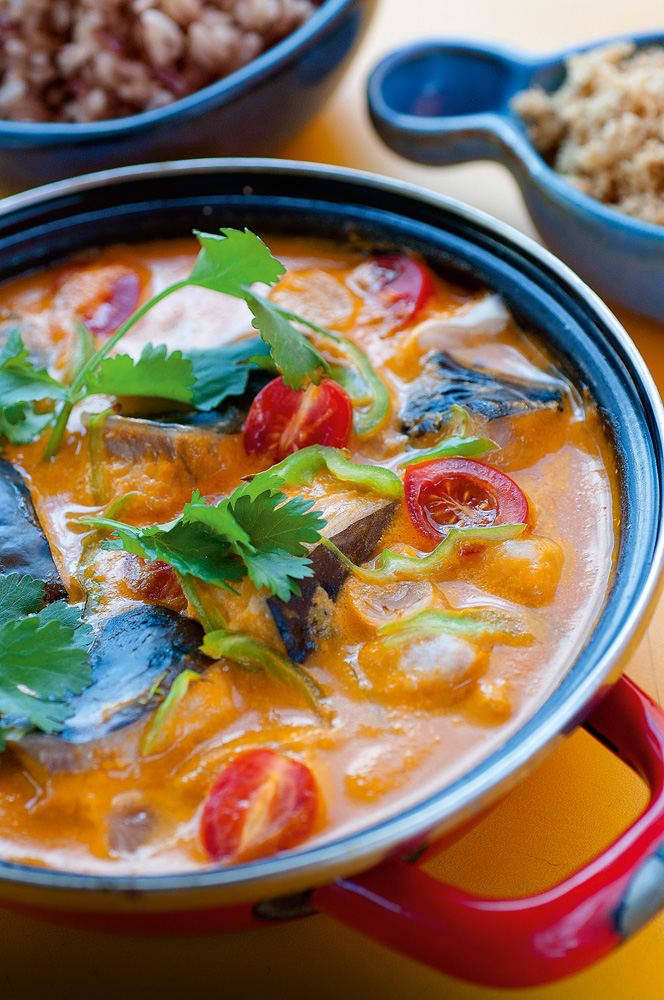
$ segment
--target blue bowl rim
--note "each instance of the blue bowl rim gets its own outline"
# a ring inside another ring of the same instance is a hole
[[[621,42],[633,42],[640,48],[652,44],[664,44],[664,29],[656,32],[626,33],[588,41],[540,55],[522,50],[508,44],[474,37],[452,36],[411,42],[388,53],[372,69],[367,82],[367,91],[372,111],[388,124],[404,132],[421,133],[452,132],[481,127],[498,135],[511,149],[533,179],[556,192],[562,199],[573,202],[578,208],[650,241],[660,241],[664,236],[664,225],[651,223],[623,213],[581,191],[550,167],[528,138],[526,127],[516,114],[496,111],[450,116],[417,117],[397,112],[382,97],[382,80],[395,65],[442,48],[459,48],[470,52],[492,55],[515,67],[520,67],[533,73],[539,69],[552,68],[563,63],[570,56]],[[412,123],[415,119],[419,123],[416,129]]]
[[[599,695],[619,677],[621,659],[626,655],[657,593],[664,562],[664,508],[659,507],[657,522],[657,536],[645,584],[632,605],[612,645],[566,699],[554,707],[532,735],[511,748],[499,747],[461,778],[395,814],[333,840],[246,864],[167,874],[131,875],[82,874],[0,861],[0,884],[90,893],[145,894],[162,898],[174,892],[229,892],[234,903],[240,891],[242,901],[273,897],[285,881],[321,886],[342,868],[346,874],[363,870],[410,843],[420,844],[423,837],[442,822],[455,827],[510,789],[581,723]],[[511,226],[457,200],[411,184],[354,169],[295,161],[261,158],[203,158],[118,168],[56,182],[0,200],[0,229],[7,217],[54,200],[112,184],[158,177],[235,171],[309,177],[324,183],[338,181],[411,199],[453,214],[471,228],[487,231],[553,273],[574,297],[582,300],[615,337],[649,401],[657,435],[657,455],[664,462],[664,407],[647,366],[623,327],[599,297],[565,264],[540,245]],[[555,698],[555,687],[530,719],[540,714]],[[440,802],[448,799],[441,816]],[[455,792],[451,805],[449,792]]]
[[[239,96],[256,83],[264,80],[295,56],[306,50],[333,21],[359,0],[323,0],[322,4],[303,25],[244,66],[211,84],[160,108],[121,117],[86,123],[40,122],[12,122],[0,119],[0,148],[3,139],[33,141],[42,140],[43,146],[56,139],[59,145],[65,145],[67,140],[75,144],[85,140],[103,139],[132,134],[150,126],[156,126],[175,118],[189,118],[221,106]]]

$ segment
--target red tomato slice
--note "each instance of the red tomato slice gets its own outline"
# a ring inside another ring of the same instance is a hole
[[[261,748],[244,752],[225,768],[214,783],[204,805],[201,826],[203,845],[212,860],[225,863],[240,863],[268,856],[295,847],[309,836],[315,823],[319,800],[319,791],[313,775],[306,765],[271,749]]]
[[[349,279],[349,284],[370,304],[374,304],[386,309],[403,325],[411,320],[433,293],[434,287],[431,275],[427,269],[416,260],[405,254],[394,253],[374,257],[360,264],[353,272]]]
[[[91,331],[98,336],[109,336],[132,314],[138,304],[142,283],[141,278],[136,271],[122,264],[109,264],[96,266],[75,268],[64,273],[58,282],[56,300],[61,307],[82,317]]]
[[[93,333],[98,336],[107,336],[114,332],[134,311],[138,304],[141,287],[138,275],[132,271],[119,277],[107,290],[105,300],[101,302],[90,316],[86,317],[86,324]]]
[[[496,524],[525,523],[528,517],[528,501],[518,486],[509,476],[490,466],[468,459],[450,458],[429,461],[408,466],[404,484],[407,509],[413,524],[428,537],[438,539],[454,527],[486,527]]]
[[[306,446],[317,444],[341,448],[346,445],[351,431],[353,413],[351,400],[343,388],[331,379],[325,379],[317,386],[312,384],[302,391],[296,391],[286,386],[281,376],[266,385],[256,396],[250,408],[244,427],[244,445],[248,453],[268,453],[277,461]]]

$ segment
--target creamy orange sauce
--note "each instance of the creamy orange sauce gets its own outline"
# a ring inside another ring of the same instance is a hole
[[[531,555],[507,542],[464,555],[450,568],[426,581],[402,581],[386,589],[349,579],[330,611],[329,627],[305,665],[329,695],[333,721],[326,725],[294,691],[263,675],[221,660],[189,688],[177,714],[147,757],[140,750],[151,716],[83,748],[75,760],[56,773],[45,768],[18,742],[0,757],[0,855],[4,859],[86,872],[148,872],[188,870],[209,864],[197,833],[202,803],[217,774],[241,749],[268,745],[303,760],[314,773],[323,798],[314,839],[328,839],[377,821],[457,777],[501,744],[531,715],[568,669],[601,608],[611,571],[616,531],[612,498],[613,460],[593,406],[572,392],[562,413],[545,410],[489,422],[473,417],[473,432],[495,439],[501,449],[478,458],[510,474],[529,498]],[[241,434],[221,435],[213,447],[203,446],[194,435],[185,452],[167,462],[155,454],[132,460],[106,453],[101,480],[91,474],[86,425],[91,412],[104,410],[111,401],[96,397],[81,404],[57,458],[43,462],[44,438],[28,446],[8,446],[4,453],[24,475],[71,600],[113,614],[147,598],[141,567],[123,552],[100,551],[99,534],[78,523],[80,515],[99,512],[116,498],[132,492],[121,518],[141,526],[177,517],[195,488],[214,500],[229,494],[242,477],[269,467],[270,461],[245,454]],[[549,357],[511,321],[494,334],[460,324],[441,333],[435,322],[463,316],[488,293],[472,293],[436,277],[436,292],[412,324],[403,328],[389,312],[368,309],[351,278],[362,257],[327,243],[268,237],[267,243],[289,268],[272,297],[316,323],[341,331],[363,347],[391,392],[392,415],[374,437],[350,439],[351,458],[396,468],[408,445],[400,429],[399,408],[432,347],[450,351],[459,362],[524,377],[552,371]],[[531,638],[527,643],[490,646],[459,679],[395,694],[391,679],[399,666],[374,655],[377,626],[427,608],[488,607],[521,615]],[[27,346],[56,373],[65,371],[74,345],[73,301],[95,293],[71,287],[69,264],[4,285],[0,292],[0,308],[8,324],[19,320]],[[118,349],[137,357],[146,342],[177,348],[211,346],[253,333],[244,303],[198,288],[188,288],[164,300],[127,335]],[[80,261],[86,268],[129,267],[141,275],[143,300],[189,272],[198,247],[192,240],[105,249]],[[245,579],[237,596],[211,591],[229,625],[283,649],[263,596]],[[333,523],[335,512],[366,499],[325,473],[310,486],[286,491],[312,497]],[[380,546],[430,552],[401,505]],[[187,611],[181,595],[165,595],[176,610]],[[134,823],[135,841],[128,848],[123,825]],[[417,447],[434,445],[444,433],[416,440]]]

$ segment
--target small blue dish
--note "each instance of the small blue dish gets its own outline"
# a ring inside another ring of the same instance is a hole
[[[639,47],[664,43],[664,36],[661,32],[595,41],[544,56],[534,56],[504,45],[460,39],[421,42],[395,51],[378,63],[368,82],[369,109],[374,126],[387,146],[406,158],[430,165],[448,165],[475,159],[495,160],[507,166],[516,178],[533,221],[546,243],[602,296],[648,317],[664,321],[664,228],[621,213],[584,194],[551,169],[529,141],[525,124],[508,106],[516,92],[538,85],[548,92],[558,89],[565,77],[564,61],[568,56],[617,41],[634,41]]]
[[[291,35],[237,71],[211,85],[162,108],[120,118],[84,124],[17,122],[0,121],[0,180],[17,190],[78,174],[122,165],[209,155],[261,155],[272,152],[295,136],[326,100],[369,23],[378,0],[326,0],[310,19]]]

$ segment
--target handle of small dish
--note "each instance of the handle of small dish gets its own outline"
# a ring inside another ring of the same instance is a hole
[[[338,881],[314,892],[313,906],[383,944],[440,971],[472,982],[495,987],[528,987],[551,982],[577,972],[599,960],[652,918],[664,904],[664,712],[630,680],[622,677],[586,722],[584,727],[639,774],[650,787],[650,803],[641,817],[597,858],[557,886],[533,897],[503,900],[481,898],[435,880],[415,866],[399,859],[388,861],[362,875]]]
[[[379,135],[390,148],[406,158],[431,165],[448,165],[474,159],[494,159],[513,167],[532,155],[532,149],[509,109],[509,101],[514,94],[554,71],[555,62],[537,61],[507,46],[452,39],[417,43],[390,53],[375,67],[368,81],[367,93],[370,116]]]

